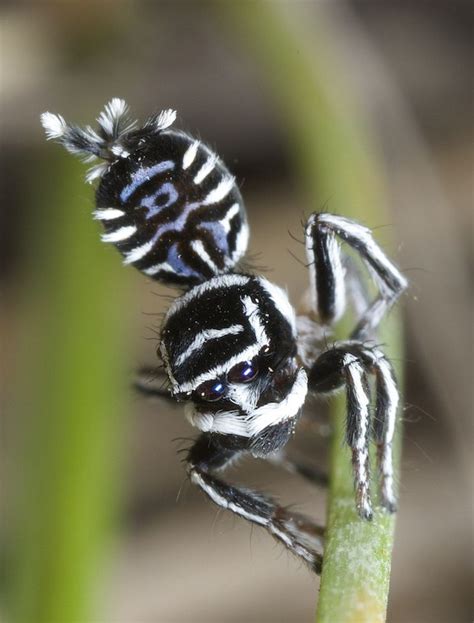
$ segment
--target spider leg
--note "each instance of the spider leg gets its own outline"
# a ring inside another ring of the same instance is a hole
[[[172,396],[170,391],[167,386],[168,384],[168,378],[164,370],[160,368],[142,367],[135,372],[133,382],[133,386],[136,391],[141,394],[149,397],[164,398],[176,405],[176,401]]]
[[[392,367],[382,352],[374,347],[368,347],[357,341],[340,342],[333,348],[322,353],[312,367],[309,376],[309,386],[312,391],[320,393],[332,392],[345,384],[348,410],[346,440],[352,451],[352,456],[357,507],[361,516],[370,519],[371,515],[369,461],[368,445],[371,433],[377,448],[377,460],[380,477],[380,503],[388,512],[395,512],[396,506],[393,478],[393,456],[392,449],[399,395]],[[367,373],[374,374],[376,394],[375,415],[372,427],[370,425],[370,395],[367,379]]]
[[[373,424],[373,435],[377,448],[377,460],[380,473],[380,487],[381,505],[391,512],[395,512],[397,506],[396,497],[394,492],[393,471],[393,442],[396,424],[399,395],[393,368],[381,352],[375,349],[370,353],[374,358],[372,365],[376,379],[376,405],[375,418]]]
[[[310,267],[312,302],[321,322],[331,324],[338,320],[346,309],[346,289],[345,284],[346,272],[338,239],[346,242],[359,253],[378,288],[378,294],[365,311],[351,335],[352,339],[361,339],[371,334],[407,285],[407,281],[374,240],[369,229],[349,219],[326,213],[314,213],[309,217],[305,230],[306,252]]]
[[[276,539],[284,544],[288,550],[306,562],[317,573],[321,571],[322,557],[323,529],[302,515],[291,512],[276,503],[271,497],[249,489],[228,484],[215,476],[215,472],[224,469],[245,450],[238,447],[229,448],[222,445],[217,437],[203,434],[190,450],[187,459],[189,476],[192,483],[196,485],[217,505],[253,523],[263,527]]]
[[[281,468],[290,473],[299,475],[312,484],[316,485],[318,487],[326,488],[328,484],[328,476],[327,472],[317,467],[306,464],[289,458],[284,451],[281,451],[268,456],[268,461],[276,466]]]

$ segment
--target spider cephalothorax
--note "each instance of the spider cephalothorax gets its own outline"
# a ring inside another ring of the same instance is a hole
[[[150,278],[185,289],[171,305],[162,324],[159,351],[171,389],[157,391],[139,382],[141,390],[185,403],[186,417],[202,433],[187,455],[189,476],[215,503],[264,528],[318,572],[321,566],[322,530],[307,519],[278,505],[271,497],[226,483],[215,476],[239,454],[248,453],[275,461],[310,478],[315,476],[314,472],[283,457],[280,451],[293,433],[308,391],[315,393],[328,393],[345,386],[348,412],[346,441],[352,451],[356,506],[361,518],[371,519],[369,445],[372,438],[378,450],[380,504],[391,513],[396,507],[392,467],[392,447],[399,396],[392,367],[373,341],[378,323],[406,286],[406,280],[374,241],[370,230],[353,221],[327,213],[310,215],[305,228],[306,251],[310,270],[311,319],[299,324],[305,332],[298,337],[296,315],[284,291],[264,278],[238,271],[238,263],[247,250],[248,228],[243,201],[233,176],[209,147],[184,132],[170,128],[177,114],[169,109],[149,118],[141,127],[129,118],[125,101],[114,98],[99,116],[97,130],[69,125],[61,116],[46,113],[41,117],[48,136],[73,153],[102,161],[90,170],[87,180],[99,179],[94,217],[104,223],[103,241],[115,244],[127,264],[132,264]],[[359,321],[347,340],[327,347],[315,338],[328,335],[331,326],[346,309],[346,283]],[[344,242],[360,255],[380,292],[371,302],[340,242]],[[372,417],[368,376],[373,375],[375,388],[375,413]]]
[[[286,442],[302,406],[307,392],[307,374],[296,362],[296,333],[294,312],[284,292],[264,278],[241,274],[216,277],[194,288],[174,302],[166,315],[161,334],[161,351],[174,397],[193,401],[185,407],[190,422],[203,432],[239,436],[244,446],[259,454],[263,445],[267,451],[279,449]]]

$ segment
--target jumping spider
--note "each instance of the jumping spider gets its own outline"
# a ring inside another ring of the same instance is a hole
[[[408,283],[382,251],[367,228],[351,220],[328,213],[312,213],[305,226],[305,243],[310,275],[312,326],[330,328],[346,309],[346,285],[350,286],[359,319],[349,338],[330,347],[321,347],[308,361],[308,321],[304,338],[298,343],[297,319],[285,292],[264,277],[239,271],[236,266],[246,252],[249,232],[242,198],[235,180],[217,155],[205,144],[182,131],[171,128],[177,114],[169,109],[151,117],[141,126],[130,119],[125,101],[114,98],[99,116],[97,130],[70,125],[59,115],[44,113],[41,120],[48,136],[74,154],[102,161],[88,172],[87,180],[99,179],[94,217],[104,225],[103,241],[113,243],[124,257],[124,264],[131,264],[151,278],[183,289],[168,309],[162,325],[159,353],[170,383],[169,397],[185,402],[186,418],[202,433],[187,454],[188,477],[217,505],[261,526],[318,572],[321,567],[321,529],[309,520],[282,507],[266,495],[228,484],[217,475],[239,454],[245,453],[264,458],[274,457],[292,436],[308,392],[327,393],[344,386],[347,394],[347,443],[352,451],[356,506],[361,518],[371,519],[369,447],[371,437],[376,445],[380,483],[380,504],[390,513],[397,507],[393,484],[392,445],[399,397],[393,370],[383,353],[370,341],[379,322]],[[357,252],[367,267],[379,291],[374,300],[368,300],[340,246],[340,240]],[[373,375],[376,390],[374,418],[370,413],[368,374]]]

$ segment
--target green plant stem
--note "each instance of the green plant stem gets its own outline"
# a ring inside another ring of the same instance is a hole
[[[96,619],[92,615],[104,554],[109,543],[110,524],[116,509],[126,386],[124,379],[124,311],[125,289],[119,261],[99,243],[97,224],[91,220],[91,190],[83,187],[84,168],[54,145],[44,145],[49,154],[31,168],[30,188],[36,211],[27,217],[29,258],[23,294],[23,307],[27,311],[23,319],[17,384],[18,424],[14,471],[19,475],[12,514],[14,544],[9,604],[12,620],[21,623],[82,623]]]
[[[382,170],[376,160],[367,128],[363,128],[354,97],[346,86],[343,64],[339,65],[334,42],[325,26],[324,6],[313,2],[307,19],[312,22],[309,30],[303,26],[305,14],[301,3],[280,4],[261,1],[244,3],[235,2],[225,3],[233,24],[238,27],[246,48],[251,49],[271,89],[281,113],[282,126],[287,133],[302,188],[306,194],[307,204],[312,211],[321,211],[323,203],[330,199],[329,208],[371,226],[389,222]],[[364,522],[355,513],[350,454],[343,444],[346,415],[344,400],[336,400],[332,408],[333,429],[332,434],[325,559],[321,579],[317,618],[320,623],[373,622],[385,620],[388,594],[395,519],[377,510],[373,522]],[[397,360],[401,358],[401,329],[396,313],[392,313],[389,322],[385,322],[379,337],[389,355]],[[347,326],[338,328],[337,338],[347,336]],[[298,24],[295,20],[295,14],[302,18]]]

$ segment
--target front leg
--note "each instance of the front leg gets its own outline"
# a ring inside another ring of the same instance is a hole
[[[249,489],[230,485],[214,475],[216,471],[222,470],[243,451],[240,447],[230,448],[224,446],[217,435],[203,434],[190,450],[187,459],[189,476],[192,483],[196,485],[217,505],[253,523],[263,527],[290,551],[308,564],[317,573],[321,572],[322,557],[323,529],[302,515],[291,512],[276,503],[271,497]]]
[[[316,393],[329,393],[345,385],[346,389],[348,411],[346,441],[352,451],[352,455],[357,508],[362,517],[370,519],[372,515],[370,496],[369,450],[370,436],[374,439],[377,449],[377,461],[380,474],[380,503],[388,512],[396,511],[396,497],[394,492],[392,447],[395,429],[399,395],[392,367],[381,351],[357,341],[340,342],[320,355],[312,367],[309,376],[309,389]],[[370,394],[366,374],[374,374],[376,394],[375,417],[371,423],[370,410]]]
[[[139,393],[145,396],[164,399],[176,405],[176,400],[172,395],[169,386],[169,381],[167,375],[162,367],[142,367],[135,372],[133,383],[133,388]]]

